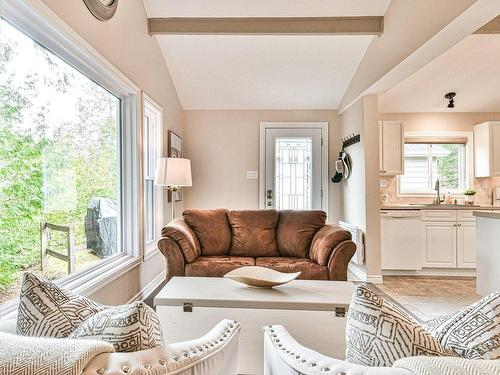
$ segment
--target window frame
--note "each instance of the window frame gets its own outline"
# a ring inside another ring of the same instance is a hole
[[[146,147],[146,140],[148,136],[146,133],[146,118],[148,114],[156,119],[154,126],[155,130],[153,131],[155,143],[154,155],[155,163],[160,158],[163,153],[164,148],[163,141],[163,108],[143,91],[143,116],[142,140],[143,150],[143,206],[143,227],[144,259],[147,259],[159,251],[157,244],[162,227],[164,223],[163,204],[163,199],[162,190],[160,186],[153,185],[153,239],[148,241],[147,238],[147,222],[146,218],[147,214],[147,209],[145,200],[146,196],[145,184],[147,171],[144,165],[145,161],[148,157]],[[148,178],[154,182],[154,174]]]
[[[112,256],[85,270],[58,279],[58,284],[79,293],[87,294],[95,292],[141,263],[142,248],[141,233],[136,229],[141,227],[140,219],[142,190],[141,178],[142,165],[140,155],[139,133],[137,125],[141,123],[140,111],[141,103],[140,89],[116,68],[42,2],[10,0],[2,0],[0,16],[55,54],[86,76],[119,98],[121,102],[119,148],[120,195],[121,224],[118,229],[120,234],[122,252]],[[0,318],[15,312],[18,301],[14,300],[0,305]]]
[[[474,145],[473,132],[405,132],[404,137],[408,137],[429,138],[429,140],[437,138],[446,138],[452,140],[455,138],[467,138],[467,142],[465,145],[465,161],[464,165],[465,169],[465,185],[464,190],[474,185],[474,174],[473,155]],[[428,197],[433,196],[437,193],[433,190],[428,192],[401,192],[401,182],[402,174],[396,177],[396,195],[399,197]],[[453,196],[462,197],[464,192],[456,191],[450,191]],[[448,191],[442,191],[442,193],[446,193]],[[405,159],[403,155],[403,163]]]

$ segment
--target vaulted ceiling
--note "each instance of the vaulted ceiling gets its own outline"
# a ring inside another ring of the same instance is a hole
[[[156,35],[184,109],[336,109],[340,102],[373,36],[369,35]],[[144,0],[149,18],[174,17],[336,17],[359,16],[383,16],[391,0],[338,0],[334,1],[314,0],[251,0],[183,0]]]
[[[438,57],[409,77],[386,92],[379,97],[380,112],[500,112],[500,34],[476,34],[469,36]],[[447,92],[456,92],[454,109],[447,109],[448,100],[443,97]]]

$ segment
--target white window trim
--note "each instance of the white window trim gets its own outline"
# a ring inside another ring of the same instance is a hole
[[[92,293],[141,263],[142,246],[141,233],[134,229],[142,227],[140,214],[142,197],[140,189],[141,183],[140,143],[138,142],[139,134],[137,124],[141,124],[141,97],[139,88],[108,61],[41,1],[33,0],[1,0],[0,5],[0,15],[19,28],[88,77],[108,90],[121,99],[121,137],[120,141],[121,159],[120,167],[122,187],[121,194],[122,226],[119,230],[122,237],[123,252],[104,260],[97,265],[88,269],[68,276],[58,280],[58,284],[84,294]],[[18,308],[16,300],[0,305],[0,318]]]
[[[143,256],[144,260],[148,259],[159,251],[157,245],[161,231],[161,229],[164,225],[163,192],[161,187],[155,185],[153,202],[154,206],[154,238],[150,241],[146,241],[145,225],[142,226],[142,237],[144,245],[144,251]],[[141,144],[143,144],[145,135],[145,123],[144,119],[148,111],[152,112],[157,119],[156,130],[157,135],[156,158],[162,157],[164,148],[163,141],[163,109],[160,105],[144,92],[143,91],[142,109],[143,113],[142,138]],[[143,216],[143,223],[145,223],[145,204],[144,199],[142,200],[143,206],[141,211]],[[144,173],[141,179],[144,182]],[[142,194],[143,198],[145,193],[143,190]],[[146,155],[142,155],[143,159]],[[142,164],[144,166],[144,158]],[[142,184],[143,188],[144,190],[144,184]]]
[[[265,202],[265,156],[265,135],[266,129],[271,129],[276,128],[281,129],[292,128],[321,129],[323,143],[321,153],[322,168],[321,169],[321,188],[323,192],[322,201],[322,210],[326,212],[329,218],[328,181],[329,181],[328,170],[328,129],[329,123],[322,121],[310,121],[308,122],[260,122],[260,141],[259,164],[259,209],[266,209]]]
[[[474,141],[473,132],[405,132],[404,137],[411,137],[448,138],[450,139],[467,137],[468,141],[465,147],[466,157],[466,166],[465,171],[466,175],[465,179],[466,183],[466,188],[474,186],[474,166],[473,159]],[[404,198],[415,197],[422,197],[427,198],[436,194],[437,193],[401,193],[401,181],[400,183],[401,176],[397,176],[396,181],[396,196]],[[463,197],[463,194],[452,193],[452,195],[456,197]],[[446,193],[446,190],[441,193]]]

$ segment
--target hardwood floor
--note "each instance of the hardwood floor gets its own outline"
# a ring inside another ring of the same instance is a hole
[[[376,285],[376,288],[386,294],[401,305],[416,317],[422,321],[428,320],[452,313],[482,298],[476,292],[475,278],[459,278],[425,277],[385,276],[383,285]]]

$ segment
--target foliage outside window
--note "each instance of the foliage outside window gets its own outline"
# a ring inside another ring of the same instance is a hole
[[[465,144],[459,143],[405,143],[404,150],[405,154],[404,161],[404,175],[400,176],[399,185],[399,194],[437,194],[434,189],[436,181],[439,177],[441,193],[451,192],[452,193],[462,193],[466,186],[466,148]]]
[[[76,236],[76,272],[88,268],[113,254],[121,252],[120,228],[120,114],[121,100],[82,74],[63,60],[5,21],[0,19],[0,34],[0,303],[16,296],[23,271],[28,270],[40,273],[40,222],[45,221],[54,224],[74,227]],[[42,276],[53,279],[67,275],[67,263],[49,255]],[[49,230],[47,239],[48,247],[62,254],[66,253],[66,237],[64,233]]]

